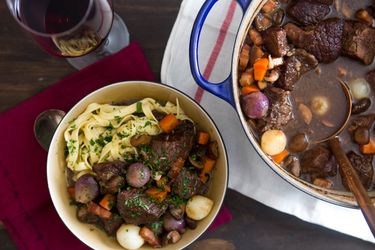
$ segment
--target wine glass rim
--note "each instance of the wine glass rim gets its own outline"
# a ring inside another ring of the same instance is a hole
[[[75,30],[79,28],[87,19],[90,13],[90,11],[93,6],[93,4],[94,0],[89,0],[89,4],[88,6],[85,14],[79,22],[71,28],[63,32],[55,33],[49,33],[41,32],[31,28],[20,20],[17,13],[18,3],[22,0],[6,0],[8,7],[10,10],[13,16],[20,25],[25,29],[31,33],[39,36],[48,37],[53,37],[62,36],[70,34]],[[113,8],[113,7],[110,0],[111,8]]]

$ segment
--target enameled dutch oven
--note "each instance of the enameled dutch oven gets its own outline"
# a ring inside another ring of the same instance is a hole
[[[221,83],[211,83],[204,79],[199,69],[198,54],[198,48],[201,31],[207,16],[211,9],[219,0],[206,0],[198,14],[193,27],[190,43],[190,64],[192,75],[199,86],[226,101],[236,109],[245,132],[249,140],[256,151],[270,168],[281,177],[295,187],[310,195],[325,201],[338,205],[346,207],[358,207],[352,192],[330,190],[313,185],[294,176],[278,165],[273,162],[270,157],[265,154],[261,149],[254,132],[247,123],[247,119],[241,110],[240,99],[239,100],[240,93],[238,85],[238,65],[240,52],[243,45],[249,29],[254,19],[267,0],[236,0],[243,11],[243,17],[236,38],[232,59],[232,66],[231,75]],[[375,190],[368,193],[374,203],[375,201]]]

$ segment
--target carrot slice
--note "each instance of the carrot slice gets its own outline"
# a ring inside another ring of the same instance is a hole
[[[113,208],[115,201],[115,197],[111,194],[106,194],[103,198],[99,203],[99,205],[109,211],[110,210]]]
[[[258,86],[252,85],[244,87],[241,90],[241,94],[244,95],[246,95],[253,92],[257,92],[261,90],[257,87]]]
[[[174,128],[178,126],[180,122],[179,121],[173,114],[169,114],[163,118],[159,123],[160,126],[165,133],[170,133]]]
[[[254,69],[254,79],[258,81],[262,81],[264,78],[266,74],[268,68],[269,60],[266,58],[260,58],[255,62],[253,67]]]
[[[163,202],[165,199],[167,195],[167,191],[162,191],[161,189],[152,187],[148,189],[145,192],[146,194],[155,199],[159,201],[159,202]]]
[[[375,154],[375,140],[372,138],[371,138],[369,143],[364,145],[360,145],[360,152],[364,154]]]
[[[198,144],[205,145],[208,143],[210,137],[208,133],[206,132],[202,132],[202,131],[198,133]]]
[[[88,205],[88,210],[89,212],[98,216],[101,218],[105,219],[109,219],[111,216],[112,215],[111,212],[105,209],[93,202],[89,202]]]
[[[272,158],[275,163],[279,164],[283,162],[283,161],[289,154],[288,150],[285,150],[280,153],[276,155],[273,155]]]
[[[206,174],[210,173],[215,165],[216,161],[206,156],[205,156],[203,160],[204,164],[199,177],[200,177],[200,179],[203,183],[207,182],[207,178]]]

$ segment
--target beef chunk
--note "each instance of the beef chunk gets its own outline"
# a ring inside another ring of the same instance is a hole
[[[317,58],[319,62],[327,63],[332,62],[338,58],[341,52],[343,39],[344,21],[336,18],[331,18],[333,19],[328,19],[318,24],[313,31],[313,35],[307,36],[309,40],[305,41],[306,46],[307,44],[306,50]],[[312,43],[310,44],[309,42],[310,38]]]
[[[328,5],[332,5],[333,4],[333,0],[314,0],[317,2]]]
[[[152,140],[150,150],[142,151],[143,156],[152,164],[154,169],[158,170],[164,173],[168,171],[175,162],[180,161],[185,161],[188,156],[191,149],[193,145],[195,136],[194,131],[194,125],[189,121],[183,121],[175,130],[168,134],[164,133],[154,137]]]
[[[124,175],[126,172],[127,163],[120,161],[111,161],[113,162],[100,163],[94,164],[93,169],[94,173],[95,171],[96,176],[99,181],[107,182],[108,181],[115,176]]]
[[[130,190],[125,190],[119,193],[117,197],[117,208],[119,213],[126,223],[138,225],[141,224],[151,223],[158,220],[165,212],[169,205],[163,203],[159,204],[150,197],[139,190],[135,189]]]
[[[166,113],[161,112],[156,110],[153,110],[152,113],[157,120],[160,121],[166,116]]]
[[[290,23],[285,26],[286,33],[289,40],[296,46],[304,49],[315,56],[319,62],[328,63],[333,61],[337,59],[341,53],[343,40],[344,22],[343,20],[336,18],[332,18],[323,21],[316,25],[305,30],[301,29],[295,25]]]
[[[99,229],[104,229],[107,234],[111,236],[115,234],[118,228],[122,225],[123,221],[123,219],[118,215],[114,213],[112,213],[111,217],[108,219],[103,219],[96,215],[90,212],[89,211],[87,206],[85,205],[86,206],[81,206],[77,208],[77,216],[78,220],[84,223],[92,224],[96,225]]]
[[[111,236],[114,236],[120,226],[122,225],[123,221],[122,217],[115,213],[112,213],[111,217],[108,219],[102,219],[103,225],[103,227],[106,233]]]
[[[280,76],[277,82],[278,86],[286,90],[293,90],[295,85],[303,74],[307,73],[307,72],[316,68],[318,64],[317,59],[313,55],[308,53],[302,49],[296,49],[294,54],[290,57],[288,57],[283,65],[280,70]]]
[[[371,64],[375,55],[375,29],[363,23],[356,21],[345,21],[344,31],[343,48],[342,53],[343,55],[351,57],[360,61],[367,65]]]
[[[287,37],[293,45],[299,46],[297,45],[302,45],[304,36],[305,36],[305,31],[296,25],[292,23],[287,23],[284,27],[284,29],[286,32]]]
[[[367,80],[374,91],[375,91],[375,70],[371,70],[373,71],[368,72],[366,76],[366,80]]]
[[[329,150],[322,146],[317,146],[303,153],[301,159],[301,167],[302,173],[307,173],[312,174],[313,178],[320,177],[335,176],[337,173],[337,164],[333,156]]]
[[[125,162],[119,161],[111,161],[113,162],[101,163],[96,164],[93,166],[93,170],[96,174],[96,178],[98,179],[99,184],[101,188],[101,193],[109,193],[114,194],[118,192],[125,184],[125,180],[123,176],[124,174],[125,176],[127,164]]]
[[[349,133],[353,136],[354,132],[355,130],[356,132],[357,128],[361,127],[369,129],[371,128],[375,120],[375,114],[369,114],[365,115],[357,116],[351,123],[348,129]]]
[[[183,169],[179,174],[173,183],[172,188],[173,193],[184,199],[188,199],[194,195],[198,193],[202,184],[197,174],[194,172]]]
[[[121,176],[113,176],[109,181],[105,182],[99,182],[101,189],[101,193],[106,194],[108,193],[113,194],[118,193],[121,188],[125,186],[125,178]]]
[[[294,20],[302,24],[303,25],[313,25],[318,23],[321,21],[329,14],[330,10],[330,6],[321,2],[312,0],[298,0],[294,1],[288,6],[287,11],[287,15]]]
[[[349,152],[347,155],[358,175],[360,180],[366,189],[370,188],[373,176],[373,172],[374,172],[372,164],[373,156],[361,156],[353,152]],[[349,190],[348,184],[346,179],[342,173],[341,172],[342,181],[343,185]],[[342,171],[340,167],[340,172]]]
[[[83,222],[84,223],[92,224],[96,224],[100,223],[100,217],[94,214],[90,213],[86,205],[82,206],[80,206],[77,208],[76,215],[79,221]]]
[[[262,32],[262,35],[264,43],[264,44],[273,57],[281,57],[286,55],[289,50],[289,48],[285,30],[281,27],[272,27]]]
[[[259,120],[257,125],[259,130],[262,132],[273,129],[278,129],[282,130],[293,117],[292,106],[289,99],[290,95],[290,92],[276,87],[273,87],[265,89],[264,93],[269,99],[270,103],[270,107],[269,112],[266,117]]]

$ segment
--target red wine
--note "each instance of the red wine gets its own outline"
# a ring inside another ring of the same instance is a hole
[[[99,46],[109,33],[113,19],[113,13],[111,0],[18,0],[17,11],[19,20],[32,30],[32,34],[37,42],[48,52],[58,56],[73,57],[85,55]]]

